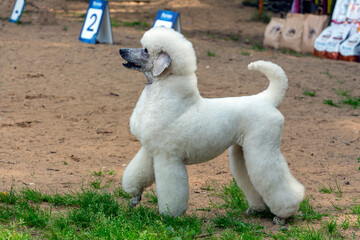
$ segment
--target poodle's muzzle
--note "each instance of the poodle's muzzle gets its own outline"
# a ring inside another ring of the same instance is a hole
[[[123,66],[129,69],[133,69],[138,71],[143,72],[147,70],[147,67],[150,56],[146,49],[142,48],[134,49],[128,48],[124,48],[119,50],[121,57],[127,62],[123,63]]]

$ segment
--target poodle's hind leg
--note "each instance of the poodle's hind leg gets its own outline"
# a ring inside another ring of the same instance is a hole
[[[174,158],[168,158],[164,156],[159,157],[154,157],[154,164],[156,187],[156,191],[158,199],[159,212],[164,215],[177,216],[182,215],[186,211],[188,207],[189,193],[189,187],[187,171],[185,166],[182,160]]]
[[[242,147],[238,145],[234,145],[229,148],[230,169],[235,180],[237,184],[243,192],[249,204],[249,209],[245,210],[245,214],[249,215],[254,212],[260,212],[265,210],[266,206],[260,194],[256,190],[253,185],[249,177],[245,164]]]
[[[155,179],[154,174],[153,159],[146,150],[142,147],[129,164],[126,168],[123,174],[122,179],[122,185],[124,190],[128,193],[134,197],[130,200],[130,204],[132,207],[136,206],[141,199],[141,195],[143,191],[143,189],[153,184]]]
[[[243,143],[243,148],[246,167],[252,183],[267,205],[272,213],[281,218],[287,218],[294,214],[298,209],[300,203],[303,199],[304,195],[304,187],[294,178],[289,169],[286,161],[280,151],[280,145],[282,129],[283,117],[279,115],[266,119],[266,123],[262,123],[262,127],[257,126],[245,136]]]

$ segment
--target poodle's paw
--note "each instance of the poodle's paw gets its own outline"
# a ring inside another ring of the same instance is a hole
[[[278,217],[280,216],[276,216],[273,218],[273,222],[272,220],[273,224],[274,224],[282,226],[285,226],[286,224],[286,218]]]
[[[256,210],[251,207],[248,208],[248,209],[244,211],[244,214],[247,216],[255,215],[264,211],[261,210],[259,211],[260,210]]]
[[[141,200],[141,195],[137,195],[133,197],[130,201],[130,207],[135,207]]]

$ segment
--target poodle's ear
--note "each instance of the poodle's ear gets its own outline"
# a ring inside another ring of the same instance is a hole
[[[160,53],[154,63],[153,71],[153,75],[155,76],[159,76],[166,68],[168,68],[171,62],[170,56],[167,53],[163,52],[161,53]]]

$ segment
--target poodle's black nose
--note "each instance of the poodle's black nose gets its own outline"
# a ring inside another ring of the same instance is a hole
[[[122,57],[125,58],[129,55],[130,49],[126,48],[124,49],[120,49],[119,52]]]

